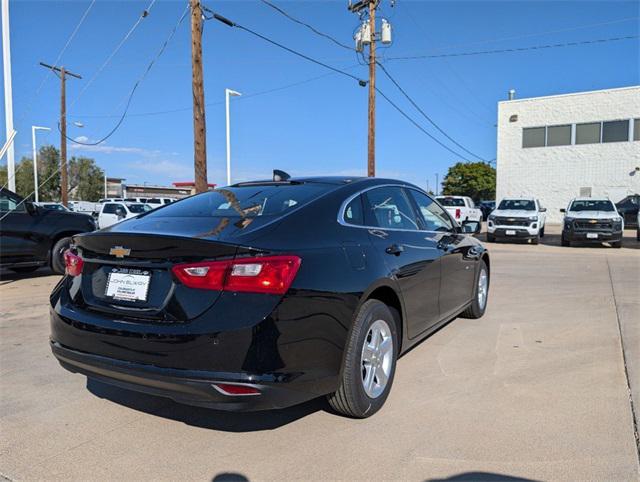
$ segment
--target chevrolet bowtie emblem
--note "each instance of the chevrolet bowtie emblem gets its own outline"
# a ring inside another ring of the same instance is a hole
[[[131,253],[131,249],[125,248],[121,246],[115,246],[110,249],[109,254],[114,256],[118,258],[123,258]]]
[[[597,223],[597,220],[593,219],[588,221],[590,222],[589,223],[593,224]]]

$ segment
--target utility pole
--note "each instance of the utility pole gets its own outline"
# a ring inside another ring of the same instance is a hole
[[[61,202],[66,208],[68,204],[68,184],[67,161],[67,147],[66,124],[66,75],[79,79],[83,77],[67,70],[63,67],[53,66],[40,62],[40,65],[53,71],[61,79],[61,96],[59,129],[61,134],[60,149],[61,164],[60,168],[61,172]]]
[[[13,119],[12,92],[11,64],[10,49],[9,4],[9,0],[2,0],[2,34],[3,56],[4,97],[5,113],[6,138],[9,142],[7,146],[7,166],[8,186],[10,190],[15,192],[16,188],[15,183],[15,159],[13,139],[14,134]]]
[[[193,114],[194,136],[194,157],[195,189],[197,193],[208,191],[207,171],[205,105],[203,79],[202,50],[202,24],[203,20],[201,4],[200,0],[189,0],[191,11],[191,35],[192,75]]]
[[[367,171],[369,177],[375,177],[375,131],[376,109],[375,97],[376,91],[376,42],[380,40],[384,44],[391,44],[391,24],[383,17],[380,32],[376,31],[376,10],[382,0],[355,0],[349,0],[348,10],[359,15],[362,22],[354,37],[356,42],[355,49],[358,55],[362,53],[366,44],[369,49],[368,64],[369,68],[368,115]],[[391,6],[394,6],[395,0],[390,0]]]
[[[436,182],[436,196],[440,195],[439,194],[439,173],[437,173],[435,174]]]

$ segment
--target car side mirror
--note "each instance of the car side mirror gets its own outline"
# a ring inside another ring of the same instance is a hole
[[[548,209],[543,207],[539,209],[540,210],[538,211],[543,213],[547,211],[547,210]]]
[[[25,207],[27,211],[30,215],[36,215],[38,212],[38,207],[33,202],[29,201],[25,201]]]
[[[116,210],[116,214],[119,220],[126,218],[126,214],[125,211],[121,208],[120,208]]]
[[[466,221],[462,226],[462,232],[466,234],[475,233],[479,231],[480,225],[478,222],[474,221]]]
[[[566,209],[565,208],[561,208],[559,211],[562,213],[566,213]]]

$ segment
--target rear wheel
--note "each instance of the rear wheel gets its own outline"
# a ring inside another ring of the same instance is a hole
[[[54,272],[58,274],[65,274],[64,252],[69,248],[71,241],[71,237],[65,237],[57,241],[54,245],[51,252],[51,267]]]
[[[481,317],[484,315],[486,308],[488,296],[490,280],[489,271],[484,260],[481,260],[477,270],[473,301],[464,312],[459,315],[463,318],[476,319]]]
[[[383,406],[390,391],[394,377],[399,343],[396,322],[390,308],[378,300],[368,300],[362,305],[352,327],[346,349],[342,374],[338,390],[327,397],[332,409],[344,415],[356,418],[365,418],[374,414]]]

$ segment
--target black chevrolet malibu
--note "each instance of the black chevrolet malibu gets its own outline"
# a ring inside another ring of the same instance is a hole
[[[319,178],[289,179],[285,176],[276,180],[242,183],[187,198],[93,233],[75,236],[66,257],[67,274],[51,293],[51,349],[64,368],[117,386],[166,397],[182,403],[228,410],[252,410],[282,408],[324,395],[336,411],[352,417],[369,417],[383,406],[393,383],[397,357],[454,317],[477,318],[483,315],[487,302],[490,268],[489,255],[480,242],[462,231],[473,231],[477,226],[459,227],[443,208],[421,189],[401,181],[367,178]]]

